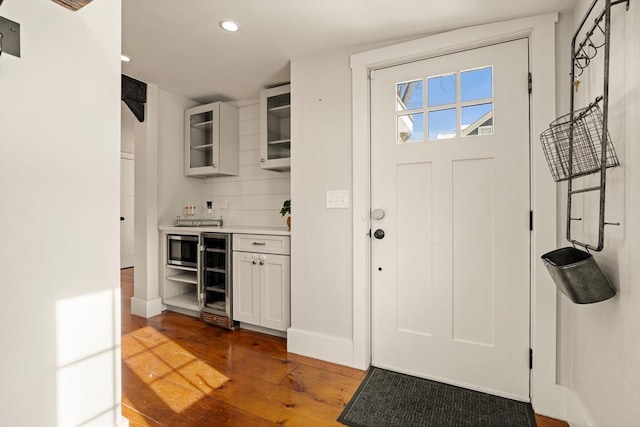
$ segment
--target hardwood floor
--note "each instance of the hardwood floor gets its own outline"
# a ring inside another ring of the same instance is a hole
[[[132,427],[169,427],[240,426],[254,427],[279,425],[304,427],[343,426],[336,420],[364,377],[363,371],[293,354],[286,351],[286,340],[245,330],[229,331],[203,323],[198,319],[171,312],[147,319],[131,315],[130,311],[133,292],[133,269],[121,270],[122,296],[122,411]],[[564,422],[536,416],[539,427],[567,427]]]

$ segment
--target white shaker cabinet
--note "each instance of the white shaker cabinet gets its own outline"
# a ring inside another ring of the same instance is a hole
[[[290,85],[285,85],[261,91],[260,116],[260,143],[261,155],[260,162],[263,169],[282,171],[289,170],[290,166],[291,124]]]
[[[186,109],[184,115],[184,176],[205,177],[224,175],[239,175],[239,132],[238,109],[221,102],[216,102]]]
[[[289,236],[242,234],[233,234],[233,318],[237,321],[279,331],[286,331],[290,325],[290,251]]]

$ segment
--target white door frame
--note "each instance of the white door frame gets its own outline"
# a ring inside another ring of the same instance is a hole
[[[538,143],[538,136],[556,116],[555,109],[556,97],[555,24],[558,20],[557,13],[471,27],[453,31],[353,55],[351,59],[352,76],[353,160],[353,212],[353,367],[367,369],[371,361],[371,309],[370,226],[370,128],[369,70],[442,55],[524,37],[530,40],[530,69],[533,76],[533,91],[530,102],[531,162],[531,202],[534,213],[534,225],[531,237],[531,331],[534,367],[531,378],[531,399],[535,412],[566,420],[567,408],[566,388],[556,384],[556,305],[557,291],[539,257],[547,251],[556,248],[556,186],[549,173],[546,161]]]

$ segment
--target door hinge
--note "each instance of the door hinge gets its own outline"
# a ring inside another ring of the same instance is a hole
[[[529,221],[530,219],[529,223],[530,227],[530,231],[534,230],[533,229],[533,212],[534,211],[530,210]]]
[[[532,370],[533,366],[533,351],[530,347],[529,352],[529,369]]]
[[[528,93],[531,94],[532,92],[532,74],[530,71],[528,74]]]

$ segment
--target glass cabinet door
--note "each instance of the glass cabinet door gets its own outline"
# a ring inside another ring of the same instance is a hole
[[[291,122],[291,108],[290,85],[285,85],[270,89],[261,92],[261,167],[265,169],[280,170],[289,170],[290,166]]]
[[[238,109],[230,105],[220,102],[215,102],[209,104],[188,108],[184,112],[184,160],[185,176],[203,177],[218,176],[228,176],[239,175],[239,116]]]
[[[213,157],[212,153],[213,147],[213,130],[214,126],[213,115],[213,110],[192,114],[188,117],[189,121],[189,144],[190,148],[189,163],[190,168],[196,168],[208,166],[212,166],[213,162]]]
[[[215,314],[223,316],[230,317],[231,302],[230,283],[230,241],[228,236],[223,234],[203,234],[203,241],[204,251],[203,255],[202,278],[202,286],[204,297],[203,309]]]

